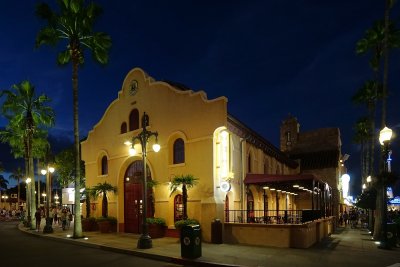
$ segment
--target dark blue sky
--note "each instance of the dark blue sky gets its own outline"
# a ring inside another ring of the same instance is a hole
[[[369,56],[358,56],[355,52],[355,44],[375,21],[383,17],[384,1],[368,0],[286,1],[282,0],[268,1],[217,1],[213,0],[191,1],[120,1],[97,1],[105,10],[95,29],[110,34],[113,41],[109,65],[103,67],[93,64],[88,54],[86,64],[79,74],[80,98],[80,128],[82,137],[97,123],[110,103],[116,98],[126,74],[134,67],[140,67],[157,80],[165,79],[182,83],[195,90],[204,90],[211,99],[222,95],[227,96],[229,112],[278,146],[280,122],[290,113],[298,118],[302,131],[325,127],[339,127],[342,135],[342,152],[350,155],[348,162],[349,174],[354,178],[359,175],[359,157],[356,146],[352,142],[354,122],[365,112],[363,108],[354,106],[351,102],[351,97],[365,80],[373,78],[368,63]],[[28,79],[35,85],[38,93],[45,93],[53,100],[51,104],[56,112],[56,125],[51,134],[73,139],[71,73],[71,66],[60,68],[56,65],[57,48],[45,47],[34,49],[35,37],[43,22],[35,17],[34,8],[38,0],[4,1],[0,10],[0,54],[0,89],[9,88],[13,84]],[[400,101],[399,89],[400,59],[399,52],[395,51],[390,58],[390,95],[388,113],[388,125],[396,131],[399,124],[398,109],[394,109]],[[398,19],[400,14],[399,3],[392,13],[392,17]],[[0,117],[0,128],[6,124],[5,120]],[[397,151],[393,151],[394,165],[396,161]],[[54,1],[46,1],[54,6]]]

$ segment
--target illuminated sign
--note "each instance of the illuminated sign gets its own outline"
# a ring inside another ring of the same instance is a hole
[[[391,204],[394,205],[400,205],[400,197],[398,196],[388,202]]]
[[[226,182],[221,182],[220,187],[220,189],[224,192],[229,192],[231,188],[231,184],[230,183],[225,181]]]

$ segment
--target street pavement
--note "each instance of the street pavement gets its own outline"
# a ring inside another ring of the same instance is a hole
[[[86,246],[144,257],[176,264],[188,266],[259,266],[276,267],[289,266],[293,267],[300,266],[315,267],[319,266],[330,267],[346,266],[357,267],[400,267],[400,247],[394,247],[389,250],[380,250],[366,229],[343,227],[339,227],[335,233],[318,244],[310,248],[306,249],[281,248],[228,244],[214,244],[205,242],[201,242],[201,252],[202,256],[195,259],[181,258],[181,245],[179,239],[168,237],[152,239],[153,247],[149,249],[136,249],[137,243],[140,235],[125,233],[114,233],[84,232],[85,239],[72,239],[73,225],[64,232],[58,224],[53,226],[54,232],[46,235],[42,231],[46,221],[42,220],[41,228],[39,232],[24,227],[22,223],[18,223],[18,228],[22,231],[39,237],[56,239],[65,242],[72,242],[78,245]]]

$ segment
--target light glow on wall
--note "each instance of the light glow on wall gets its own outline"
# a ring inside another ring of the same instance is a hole
[[[228,131],[224,130],[223,130],[218,134],[217,139],[217,176],[220,182],[228,180],[232,174],[231,174],[230,170],[229,145],[229,135]]]
[[[342,191],[344,200],[345,199],[347,199],[349,191],[349,187],[350,177],[348,174],[343,174],[341,178],[342,186]]]

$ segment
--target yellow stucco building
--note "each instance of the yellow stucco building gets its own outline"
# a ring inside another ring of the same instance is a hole
[[[157,81],[138,67],[128,73],[118,94],[118,98],[111,103],[100,120],[89,133],[87,139],[82,142],[82,159],[85,163],[87,186],[90,187],[106,181],[119,188],[117,194],[109,194],[109,215],[118,218],[118,232],[140,233],[141,229],[143,196],[143,167],[141,154],[130,156],[127,142],[142,132],[141,121],[144,112],[148,117],[147,130],[158,133],[157,141],[161,148],[158,154],[151,149],[151,145],[156,142],[155,138],[149,138],[147,149],[148,180],[155,180],[159,183],[154,188],[154,202],[149,198],[148,214],[166,219],[169,228],[174,228],[174,222],[182,217],[182,199],[179,191],[171,195],[169,188],[171,179],[176,175],[190,174],[198,178],[198,184],[188,191],[188,217],[199,220],[202,228],[202,236],[205,241],[211,241],[211,222],[217,218],[224,222],[237,221],[238,216],[230,211],[251,209],[257,210],[274,209],[278,207],[295,210],[303,202],[295,199],[298,194],[287,192],[273,192],[262,188],[262,184],[254,181],[268,181],[245,176],[252,174],[275,175],[271,178],[299,174],[298,163],[290,159],[282,152],[228,113],[226,96],[208,100],[206,93],[202,91],[195,92],[173,82]],[[92,202],[91,209],[94,216],[101,216],[101,199]],[[140,145],[135,145],[136,149],[140,150]],[[266,205],[265,198],[269,199]]]

